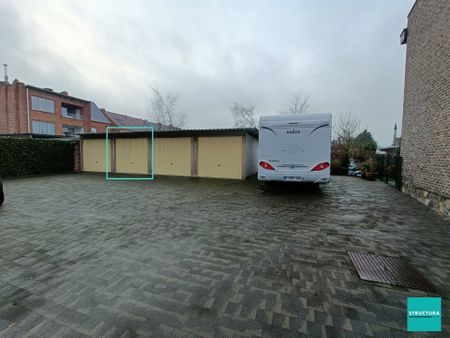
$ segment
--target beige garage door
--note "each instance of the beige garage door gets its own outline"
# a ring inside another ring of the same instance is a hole
[[[105,139],[93,139],[91,140],[83,140],[83,150],[82,159],[83,171],[92,172],[106,172],[105,163],[106,163],[105,152]],[[109,171],[111,171],[111,156],[109,156]],[[109,142],[109,150],[111,150],[111,142]]]
[[[116,154],[116,173],[142,174],[149,174],[149,166],[150,148],[148,139],[143,137],[144,138],[118,138],[115,140]]]
[[[243,173],[242,159],[243,155],[243,138],[239,136],[228,137],[198,137],[198,176],[203,177],[227,178],[236,179],[242,179]]]
[[[155,138],[154,151],[154,167],[156,175],[191,176],[191,137],[182,137],[180,138]]]

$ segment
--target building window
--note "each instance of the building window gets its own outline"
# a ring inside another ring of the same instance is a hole
[[[93,133],[97,133],[97,129],[93,127],[91,129],[92,134]]]
[[[63,125],[63,135],[66,136],[74,136],[79,134],[84,133],[84,128],[82,127],[75,126]]]
[[[82,111],[81,107],[71,105],[63,103],[62,102],[61,109],[61,113],[63,117],[75,119],[82,119]]]
[[[30,97],[32,102],[31,101],[32,110],[55,114],[54,104],[54,101],[52,100],[47,99],[35,96]]]
[[[33,120],[32,123],[32,132],[36,134],[42,134],[51,135],[55,135],[55,125],[54,123],[39,121]]]

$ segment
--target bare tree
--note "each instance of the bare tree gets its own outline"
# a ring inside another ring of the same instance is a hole
[[[351,112],[347,112],[340,115],[333,124],[334,124],[335,143],[337,147],[343,162],[343,167],[348,167],[350,159],[355,143],[355,137],[359,134],[361,121],[356,115]]]
[[[186,114],[182,113],[177,110],[177,103],[178,99],[177,95],[169,92],[163,93],[156,87],[149,86],[152,90],[151,105],[151,110],[150,114],[152,118],[156,123],[160,123],[167,126],[171,126],[181,128],[185,125],[186,119]]]
[[[360,131],[360,127],[361,123],[360,119],[352,112],[341,113],[334,123],[334,132],[335,136],[338,141],[347,141],[355,138]]]
[[[307,113],[309,109],[309,95],[304,95],[299,91],[290,98],[288,100],[286,105],[284,109],[279,111],[280,114],[286,114],[290,115]]]
[[[249,127],[252,128],[257,128],[255,113],[255,106],[245,106],[235,102],[230,110],[234,118],[234,127],[245,128]]]

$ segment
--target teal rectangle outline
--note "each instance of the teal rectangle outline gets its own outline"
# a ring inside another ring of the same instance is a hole
[[[105,146],[105,150],[106,162],[105,164],[106,174],[105,176],[106,180],[154,180],[154,127],[150,126],[146,127],[140,126],[130,126],[110,127],[106,126]],[[109,158],[108,153],[109,155],[108,138],[108,130],[110,129],[149,129],[151,132],[151,140],[152,138],[151,147],[151,177],[126,177],[122,178],[118,177],[109,177]]]
[[[407,297],[407,332],[442,332],[442,297]],[[439,311],[439,316],[422,316],[424,315],[416,316],[409,316],[410,311],[416,309],[414,310],[433,311]]]

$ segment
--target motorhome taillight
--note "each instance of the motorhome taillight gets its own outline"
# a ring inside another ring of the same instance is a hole
[[[311,170],[314,171],[320,171],[325,169],[329,167],[329,163],[327,162],[323,162],[318,164]]]
[[[259,164],[262,167],[267,170],[275,170],[269,163],[264,161],[260,161]]]

